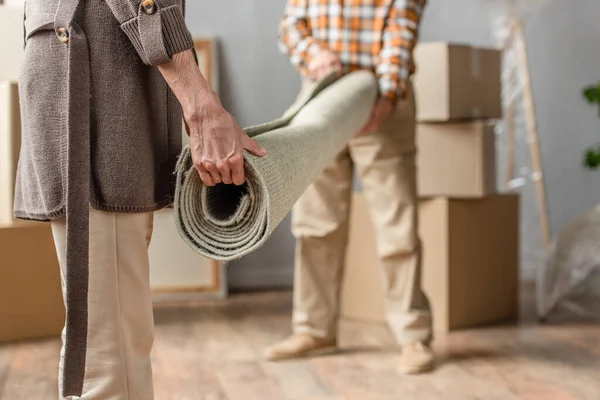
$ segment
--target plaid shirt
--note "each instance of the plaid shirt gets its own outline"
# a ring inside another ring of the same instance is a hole
[[[394,103],[400,98],[405,98],[407,91],[407,83],[415,69],[412,57],[412,52],[417,40],[419,23],[426,0],[288,0],[285,15],[280,25],[280,49],[289,55],[292,63],[304,76],[308,76],[308,67],[313,57],[322,49],[328,48],[338,54],[345,73],[360,69],[369,69],[375,72],[378,78],[381,95],[389,99]]]

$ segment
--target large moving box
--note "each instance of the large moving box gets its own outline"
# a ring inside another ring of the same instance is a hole
[[[9,223],[13,221],[13,208],[14,190],[16,171],[20,148],[20,137],[21,137],[19,104],[18,87],[16,82],[0,82],[0,223]]]
[[[420,197],[444,196],[455,197],[482,197],[496,192],[496,173],[495,140],[494,126],[481,121],[476,122],[452,123],[421,123],[417,125],[418,169],[418,184]]]
[[[414,55],[417,71],[414,77],[414,83],[417,105],[417,120],[427,122],[444,121],[466,119],[496,119],[502,117],[501,90],[501,54],[500,50],[479,48],[463,45],[458,45],[440,42],[433,43],[422,43],[416,46]]]
[[[481,199],[472,200],[437,198],[423,200],[420,205],[420,234],[423,245],[423,264],[422,275],[423,287],[430,300],[434,317],[434,330],[440,332],[512,320],[518,317],[519,203],[516,195],[496,195]],[[353,200],[349,243],[342,295],[342,317],[380,323],[385,322],[382,270],[379,265],[376,251],[374,233],[363,196],[358,191]]]
[[[26,222],[17,221],[10,225],[0,225],[0,341],[6,341],[59,335],[64,324],[65,314],[61,291],[60,272],[52,236],[50,224],[46,223]]]

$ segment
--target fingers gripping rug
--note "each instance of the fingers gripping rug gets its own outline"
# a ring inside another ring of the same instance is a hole
[[[240,186],[220,184],[213,187],[204,186],[194,167],[189,146],[182,151],[177,167],[177,185],[174,204],[176,226],[181,236],[192,248],[205,257],[221,261],[230,261],[246,255],[259,248],[282,221],[305,190],[334,159],[350,139],[367,122],[377,94],[377,83],[371,72],[359,71],[350,74],[336,81],[330,77],[316,84],[302,95],[282,117],[274,121],[245,129],[246,133],[269,151],[263,158],[245,154],[246,185]]]

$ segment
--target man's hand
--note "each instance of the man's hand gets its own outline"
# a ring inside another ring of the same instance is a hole
[[[342,67],[341,62],[337,54],[328,49],[324,49],[319,52],[313,59],[308,66],[309,74],[313,80],[318,81],[322,79],[326,76],[332,71],[336,71],[339,77],[342,72]]]
[[[190,137],[190,146],[193,162],[204,184],[208,186],[213,186],[219,183],[242,185],[245,181],[244,164],[244,149],[257,156],[262,156],[266,155],[266,150],[260,146],[243,131],[235,120],[223,107],[217,95],[212,91],[196,65],[191,51],[188,51],[175,55],[171,63],[158,66],[161,72],[182,106],[186,128]]]
[[[360,132],[360,135],[367,134],[377,131],[382,123],[391,115],[392,109],[392,104],[390,100],[384,97],[381,97],[376,104],[373,109],[369,120]]]

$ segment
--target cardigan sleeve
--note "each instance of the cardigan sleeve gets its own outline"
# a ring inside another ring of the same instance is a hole
[[[144,63],[150,65],[159,65],[169,62],[173,55],[193,48],[194,43],[190,33],[186,27],[181,0],[105,0],[118,21],[122,30],[127,36]]]

